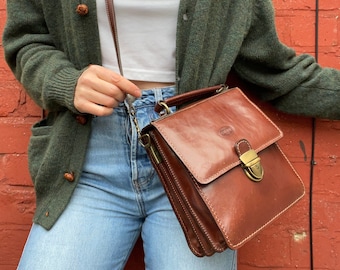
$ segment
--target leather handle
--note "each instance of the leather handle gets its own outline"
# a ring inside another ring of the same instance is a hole
[[[171,97],[163,101],[157,103],[155,107],[155,112],[159,113],[168,107],[179,106],[187,105],[194,102],[213,96],[217,94],[226,89],[228,87],[222,84],[210,87],[200,89],[192,91]]]
[[[120,50],[118,38],[118,33],[117,28],[115,11],[114,4],[114,0],[106,0],[106,5],[107,13],[109,21],[111,28],[112,35],[116,51],[116,55],[119,69],[120,71],[120,73],[123,77],[123,71],[121,58],[120,54]]]

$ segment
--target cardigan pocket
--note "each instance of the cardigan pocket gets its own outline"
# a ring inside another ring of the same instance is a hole
[[[86,143],[90,133],[90,122],[84,125],[77,122],[73,113],[69,111],[62,111],[58,112],[49,113],[46,119],[41,120],[32,127],[32,135],[30,140],[28,152],[29,164],[29,168],[36,194],[37,208],[47,204],[52,200],[54,195],[62,188],[62,193],[70,195],[75,186],[65,179],[65,173],[76,173],[79,179],[82,162],[86,153]],[[76,184],[76,181],[71,182]]]
[[[37,175],[39,171],[45,160],[47,151],[51,136],[52,125],[48,125],[48,119],[43,119],[35,124],[31,129],[32,134],[29,142],[28,151],[28,161],[31,178],[35,187],[36,187],[36,181]]]

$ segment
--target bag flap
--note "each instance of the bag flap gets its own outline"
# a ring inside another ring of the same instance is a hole
[[[240,164],[239,158],[235,150],[235,144],[242,139],[246,139],[257,153],[279,140],[283,135],[280,129],[253,103],[247,98],[239,88],[233,88],[217,95],[196,103],[169,115],[163,117],[151,123],[160,133],[169,145],[200,184],[206,184],[212,181],[229,170]]]

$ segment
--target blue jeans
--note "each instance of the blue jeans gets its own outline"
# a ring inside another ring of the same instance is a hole
[[[111,116],[94,118],[92,133],[88,148],[86,160],[80,181],[68,206],[51,230],[47,231],[37,224],[33,225],[19,265],[19,269],[39,270],[80,270],[88,270],[123,269],[138,237],[142,235],[146,268],[156,270],[183,270],[187,269],[222,270],[236,269],[236,252],[229,250],[209,257],[199,258],[193,255],[188,247],[182,230],[177,220],[157,175],[151,165],[145,151],[138,141],[135,127],[123,102]],[[137,117],[141,128],[158,116],[153,110],[156,101],[174,95],[175,87],[166,87],[143,91],[142,98],[134,101]]]

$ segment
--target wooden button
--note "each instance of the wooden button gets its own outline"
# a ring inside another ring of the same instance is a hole
[[[73,182],[75,180],[74,173],[72,172],[66,172],[68,173],[64,173],[64,179],[65,179],[70,182]]]
[[[85,125],[87,122],[88,121],[87,116],[83,115],[76,115],[75,120],[76,118],[77,123],[82,124],[80,125]]]
[[[76,9],[76,12],[81,16],[85,16],[89,13],[89,9],[87,5],[83,4],[79,4]]]

